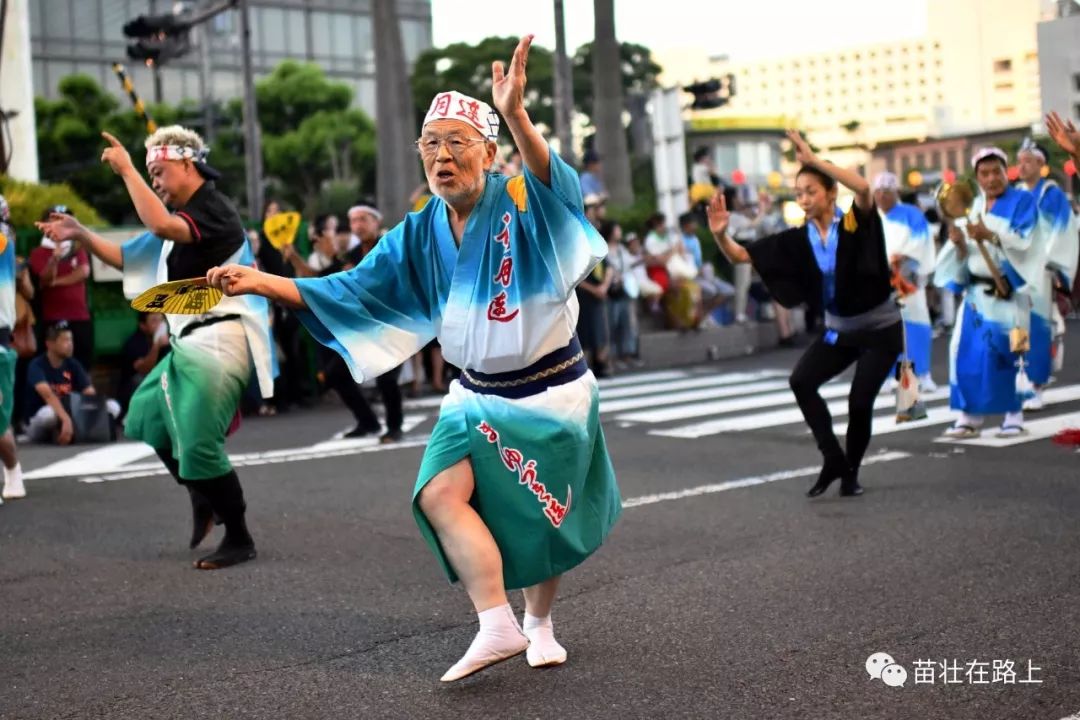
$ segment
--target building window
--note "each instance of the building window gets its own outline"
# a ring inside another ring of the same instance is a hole
[[[993,67],[995,73],[999,73],[1010,72],[1012,68],[1012,59],[1004,59],[994,60]]]
[[[1074,90],[1080,93],[1080,73],[1074,73],[1073,76]]]
[[[1075,103],[1073,107],[1074,120],[1080,121],[1080,103]]]
[[[1002,106],[995,109],[996,113],[1000,115],[1013,115],[1015,112],[1015,108],[1011,106]]]
[[[1002,82],[995,84],[995,90],[1002,91],[1006,91],[1011,90],[1015,87],[1012,82]]]

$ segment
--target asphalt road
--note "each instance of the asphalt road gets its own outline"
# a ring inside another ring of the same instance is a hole
[[[191,569],[187,496],[134,448],[24,448],[30,498],[0,506],[0,718],[841,718],[1058,719],[1080,711],[1080,529],[1080,456],[1045,439],[1054,423],[1080,423],[1080,368],[1072,361],[1053,387],[1057,397],[1028,441],[1006,446],[934,443],[943,423],[882,434],[873,441],[861,499],[803,497],[818,463],[812,440],[790,416],[791,400],[774,390],[799,353],[787,350],[680,371],[621,378],[602,389],[605,430],[627,508],[608,544],[565,579],[553,618],[570,660],[558,669],[532,670],[521,657],[449,687],[437,680],[470,644],[475,619],[463,590],[447,585],[414,526],[408,500],[435,408],[413,404],[407,443],[391,449],[329,440],[349,423],[340,407],[249,421],[229,447],[240,455],[258,561],[215,573]],[[902,688],[869,677],[864,664],[876,652],[888,653],[909,675]],[[1080,357],[1080,325],[1074,324],[1067,359]],[[944,338],[936,346],[939,382],[946,378]],[[734,433],[716,420],[730,420],[758,428]],[[887,425],[890,400],[884,397],[880,415]]]

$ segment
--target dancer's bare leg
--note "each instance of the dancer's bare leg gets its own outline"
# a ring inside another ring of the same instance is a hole
[[[529,664],[534,667],[546,667],[564,663],[567,656],[566,650],[554,639],[551,611],[561,576],[555,576],[541,583],[524,589],[526,607],[524,623],[524,630],[530,641],[527,656]]]
[[[528,644],[508,602],[503,582],[501,554],[489,530],[468,501],[476,488],[470,462],[467,458],[440,473],[425,486],[419,497],[419,507],[434,529],[448,560],[462,582],[478,614],[480,630],[465,655],[442,677],[443,682],[457,680],[525,650]]]

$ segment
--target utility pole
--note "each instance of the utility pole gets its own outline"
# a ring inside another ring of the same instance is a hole
[[[259,219],[262,213],[262,162],[261,143],[257,121],[257,110],[255,97],[251,50],[251,27],[248,0],[239,0],[237,9],[240,15],[241,50],[243,79],[243,110],[245,134],[245,151],[247,167],[247,196],[249,217]]]
[[[215,133],[215,116],[213,102],[211,64],[210,31],[205,25],[198,28],[198,35],[196,39],[200,53],[199,80],[201,101],[203,108],[203,136],[207,144],[212,144]]]
[[[403,218],[409,209],[408,198],[419,182],[418,159],[412,145],[416,136],[415,115],[397,9],[397,0],[375,0],[373,4],[375,37],[374,42],[376,57],[376,120],[379,136],[379,144],[376,159],[377,200],[380,210],[391,224]]]
[[[554,0],[555,26],[555,53],[554,98],[555,122],[556,135],[559,141],[560,154],[567,163],[574,165],[575,161],[572,133],[573,101],[573,77],[570,63],[567,53],[565,35],[564,0]]]

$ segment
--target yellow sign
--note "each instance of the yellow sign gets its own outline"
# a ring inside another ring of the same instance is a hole
[[[205,278],[195,278],[164,283],[147,290],[132,301],[131,307],[137,311],[171,314],[203,314],[215,306],[223,297],[222,291],[208,285]]]
[[[767,184],[772,189],[776,189],[780,188],[783,182],[783,177],[781,173],[777,171],[771,171],[767,177]]]
[[[275,249],[279,249],[294,242],[302,218],[298,212],[278,213],[267,218],[264,223],[263,230],[270,243]]]
[[[909,186],[913,187],[917,187],[921,186],[923,181],[923,177],[921,173],[916,170],[911,170],[907,176],[907,181]]]
[[[688,129],[695,131],[726,130],[768,130],[783,131],[794,124],[793,118],[782,116],[731,116],[691,117],[688,123]]]

